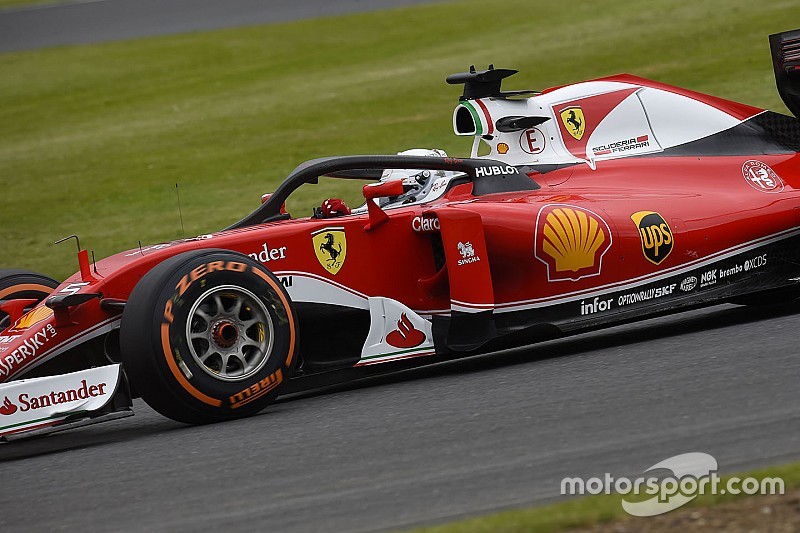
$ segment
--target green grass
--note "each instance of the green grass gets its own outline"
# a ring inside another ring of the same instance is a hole
[[[578,527],[586,527],[629,517],[622,508],[620,495],[608,495],[583,497],[545,506],[507,511],[431,527],[415,529],[412,533],[551,533]],[[760,480],[766,477],[779,477],[784,480],[786,491],[800,487],[800,462],[737,475],[742,479],[749,476]],[[686,507],[710,506],[749,497],[745,495],[716,495],[704,494],[691,501]]]
[[[35,5],[54,4],[72,3],[76,0],[0,0],[0,9],[13,8],[24,6],[26,7]]]
[[[620,2],[612,0],[563,4],[517,0],[489,4],[483,0],[469,0],[396,10],[266,26],[0,55],[0,246],[0,266],[30,268],[61,278],[76,270],[73,245],[52,246],[53,240],[75,232],[100,257],[144,243],[180,237],[174,185],[179,182],[187,234],[205,233],[224,227],[258,206],[260,195],[273,189],[292,168],[305,159],[326,155],[393,152],[412,147],[440,147],[455,155],[467,155],[470,142],[452,135],[450,121],[460,88],[446,85],[443,78],[472,64],[519,68],[521,73],[507,82],[507,88],[542,88],[623,71],[785,112],[774,86],[766,35],[792,28],[800,18],[796,0],[757,3],[747,0]],[[300,213],[337,188],[329,186],[303,193]]]

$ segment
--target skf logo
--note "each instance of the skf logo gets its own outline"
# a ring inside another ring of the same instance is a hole
[[[11,415],[15,413],[18,409],[16,405],[10,401],[10,400],[6,395],[4,403],[0,406],[0,415]]]
[[[600,216],[584,208],[560,204],[551,204],[541,208],[537,217],[534,256],[548,266],[548,281],[575,280],[600,274],[603,255],[610,249],[612,241],[610,227]]]
[[[641,211],[631,215],[632,221],[637,225],[644,255],[647,260],[656,265],[660,264],[669,256],[673,249],[673,235],[669,226],[663,217],[659,214],[655,212],[645,211]]]
[[[346,259],[347,247],[346,235],[343,227],[336,227],[334,228],[326,228],[312,233],[312,241],[316,256],[319,262],[330,274],[335,275],[340,271]]]
[[[581,140],[585,130],[585,119],[582,109],[578,106],[565,108],[560,112],[560,116],[567,131],[571,136],[577,140]]]
[[[425,333],[417,329],[405,313],[402,313],[400,319],[397,323],[397,329],[390,332],[386,337],[386,342],[390,345],[397,348],[413,348],[419,346],[425,341],[426,337]]]

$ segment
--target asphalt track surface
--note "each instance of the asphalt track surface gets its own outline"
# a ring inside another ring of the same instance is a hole
[[[69,3],[0,10],[0,52],[26,50],[61,45],[90,44],[124,39],[281,22],[317,17],[337,15],[432,2],[436,0],[90,0]]]
[[[135,417],[32,440],[0,445],[0,529],[4,531],[208,531],[353,532],[397,529],[560,499],[560,479],[565,476],[636,476],[657,462],[677,454],[699,451],[716,456],[723,474],[800,459],[800,359],[798,353],[799,305],[768,309],[725,306],[666,317],[530,347],[431,366],[281,401],[249,420],[194,428],[163,419],[137,400]]]
[[[700,451],[715,455],[722,472],[733,472],[800,459],[800,348],[800,304],[771,309],[725,306],[667,317],[516,350],[451,362],[301,395],[275,404],[254,418],[214,426],[190,427],[164,419],[137,399],[135,417],[27,441],[0,445],[0,531],[368,531],[397,529],[560,499],[560,480],[566,476],[637,476],[656,462],[681,453]],[[233,8],[268,4],[254,0],[107,0],[0,14],[0,50],[23,49],[271,22],[421,2],[396,0],[270,2],[260,15]]]

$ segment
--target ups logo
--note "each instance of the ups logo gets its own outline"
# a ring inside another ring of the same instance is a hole
[[[647,211],[642,211],[632,214],[631,218],[637,226],[642,245],[642,250],[644,255],[647,260],[656,265],[660,264],[669,256],[673,249],[674,238],[669,225],[661,215],[655,212]]]

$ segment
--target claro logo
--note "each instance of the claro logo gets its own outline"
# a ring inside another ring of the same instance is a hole
[[[32,396],[26,393],[22,393],[18,395],[16,404],[6,397],[4,402],[0,406],[0,415],[11,415],[18,411],[24,412],[95,397],[101,396],[107,393],[107,383],[102,383],[89,385],[86,380],[82,380],[81,385],[76,388],[58,391],[54,391],[38,396]]]
[[[412,221],[412,230],[419,233],[429,233],[436,232],[440,231],[440,223],[438,218],[431,218],[420,216],[415,216]]]

